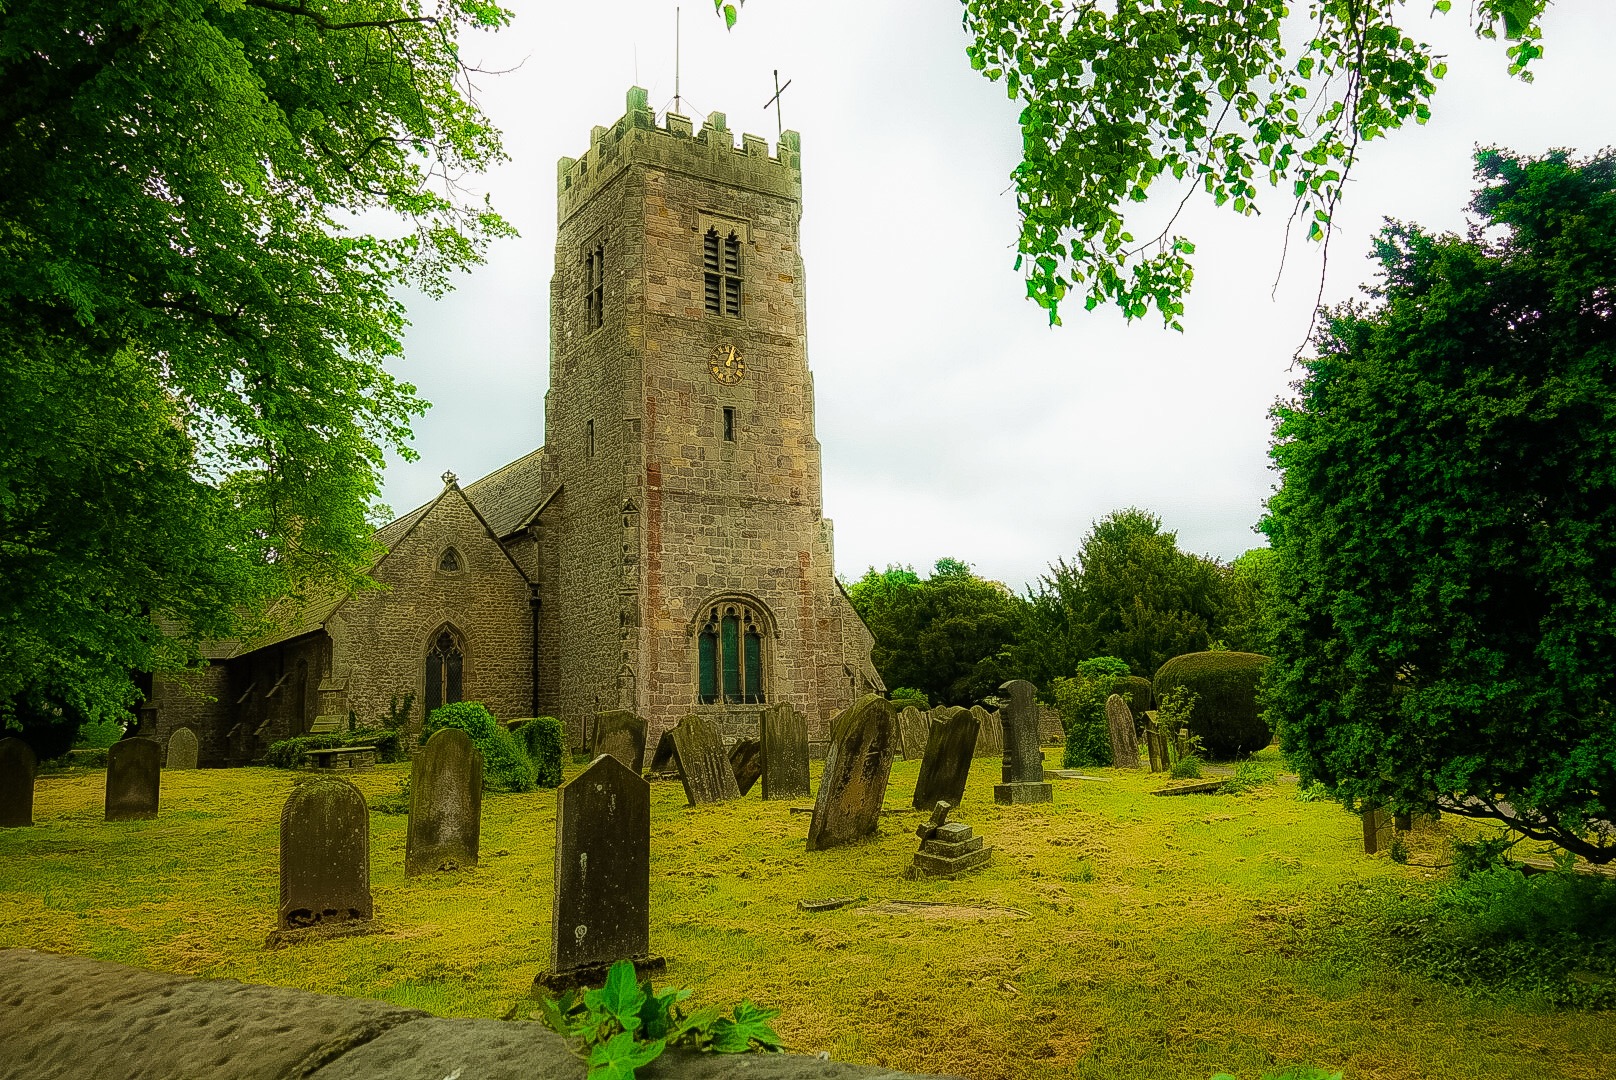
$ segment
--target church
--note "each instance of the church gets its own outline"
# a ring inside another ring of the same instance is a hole
[[[143,729],[164,741],[180,726],[197,733],[204,765],[258,760],[270,743],[332,723],[378,726],[411,702],[406,732],[418,733],[425,714],[445,701],[480,700],[501,720],[544,714],[562,719],[572,749],[586,749],[595,712],[624,707],[645,718],[649,745],[687,714],[708,715],[731,737],[754,735],[763,706],[787,702],[807,718],[811,745],[822,752],[831,718],[865,692],[883,688],[870,658],[873,641],[834,574],[832,523],[823,516],[798,229],[801,207],[800,136],[784,131],[773,154],[764,138],[744,134],[738,147],[720,112],[694,130],[690,119],[668,112],[660,125],[643,89],[632,88],[623,117],[592,132],[586,154],[557,164],[558,233],[550,297],[550,369],[542,448],[465,485],[449,470],[437,498],[379,529],[373,588],[304,599],[273,613],[275,630],[251,641],[217,643],[192,678],[157,682],[143,716]]]

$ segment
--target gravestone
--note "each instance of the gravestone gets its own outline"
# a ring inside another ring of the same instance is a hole
[[[611,755],[600,755],[581,773],[557,789],[557,822],[549,971],[535,981],[552,992],[602,981],[612,962],[631,959],[641,972],[660,970],[664,962],[649,953],[649,884],[650,784]]]
[[[105,821],[116,821],[150,819],[157,817],[162,748],[154,739],[137,737],[120,740],[109,748],[105,803]]]
[[[806,798],[810,793],[808,733],[805,721],[790,704],[781,703],[765,708],[760,719],[760,739],[762,751],[762,799],[769,800]]]
[[[37,760],[31,748],[19,738],[7,737],[0,740],[0,827],[32,827],[32,813]]]
[[[676,774],[678,770],[677,757],[677,748],[674,741],[671,728],[661,734],[649,768],[650,773],[663,776]]]
[[[1004,750],[1003,728],[999,715],[986,709],[980,705],[971,707],[970,711],[978,720],[980,730],[974,754],[978,756],[995,757],[1001,756]]]
[[[909,879],[933,876],[950,876],[985,865],[990,861],[992,849],[984,846],[982,838],[975,836],[971,827],[962,823],[946,821],[952,805],[944,799],[936,802],[930,819],[915,830],[922,843],[903,875]]]
[[[172,770],[196,769],[198,765],[199,747],[196,734],[189,728],[182,727],[176,729],[169,738],[165,767]]]
[[[739,794],[744,797],[760,778],[762,770],[762,759],[761,742],[757,739],[743,739],[732,745],[728,756]]]
[[[410,781],[410,801],[405,853],[405,874],[410,875],[473,867],[478,864],[484,759],[465,731],[447,727],[435,733],[412,761]]]
[[[922,760],[925,754],[931,723],[931,716],[912,705],[906,707],[899,713],[898,722],[902,756],[906,760]]]
[[[1043,780],[1043,753],[1040,747],[1038,720],[1032,684],[1024,680],[1009,680],[999,690],[1010,699],[1000,712],[1004,731],[1004,750],[1002,783],[995,785],[994,794],[995,802],[1003,804],[1033,803],[1053,801],[1052,785]]]
[[[927,810],[936,806],[939,801],[945,801],[951,806],[957,806],[962,800],[980,727],[978,720],[965,708],[950,709],[947,720],[932,720],[912,802],[914,810]]]
[[[1105,712],[1115,767],[1137,770],[1140,766],[1139,750],[1133,715],[1126,701],[1120,695],[1112,694],[1106,699]]]
[[[734,771],[726,754],[721,733],[716,724],[701,716],[691,714],[670,731],[680,776],[690,806],[733,800],[740,797]]]
[[[830,744],[809,827],[806,850],[813,851],[838,846],[875,833],[898,739],[896,719],[890,701],[870,693],[836,718],[832,724]]]
[[[629,710],[609,710],[596,714],[590,752],[595,756],[609,752],[637,775],[643,771],[646,725],[645,720]]]
[[[363,794],[347,779],[321,776],[300,782],[282,808],[280,835],[280,902],[277,914],[278,934],[270,936],[273,944],[281,934],[313,931],[334,934],[369,930],[373,912],[370,876],[369,812]]]

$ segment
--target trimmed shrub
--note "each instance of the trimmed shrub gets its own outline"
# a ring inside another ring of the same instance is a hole
[[[1265,748],[1273,735],[1257,706],[1257,687],[1270,658],[1258,654],[1221,650],[1180,655],[1165,662],[1156,673],[1152,689],[1157,700],[1174,687],[1186,687],[1198,697],[1189,721],[1190,732],[1201,740],[1208,754],[1215,759],[1229,759]]]
[[[516,736],[499,725],[481,702],[454,702],[439,707],[427,717],[422,734],[423,743],[439,730],[451,727],[465,731],[484,757],[484,790],[494,792],[522,792],[534,790],[535,782],[535,768],[523,746]]]
[[[897,711],[912,705],[923,712],[931,710],[931,704],[927,695],[918,689],[907,687],[900,687],[891,691],[889,698]]]
[[[1136,727],[1143,723],[1145,712],[1152,708],[1153,692],[1151,680],[1130,674],[1116,678],[1112,682],[1109,692],[1123,697],[1128,703],[1134,719]]]
[[[536,771],[536,782],[539,787],[552,788],[558,787],[562,780],[563,744],[563,728],[561,722],[553,717],[539,717],[534,719],[519,721],[511,728],[512,732],[522,744]]]

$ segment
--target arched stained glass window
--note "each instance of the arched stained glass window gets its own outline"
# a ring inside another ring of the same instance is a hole
[[[697,635],[698,701],[704,704],[724,703],[737,704],[763,703],[766,699],[763,672],[763,632],[761,619],[744,604],[728,602],[711,607]]]
[[[463,655],[452,634],[446,629],[436,639],[429,650],[426,661],[425,686],[425,716],[444,704],[462,701],[462,681]]]

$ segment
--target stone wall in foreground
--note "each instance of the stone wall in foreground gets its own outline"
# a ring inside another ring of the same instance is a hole
[[[225,980],[198,980],[106,962],[10,948],[0,954],[0,1077],[48,1077],[57,1080],[104,1080],[117,1077],[187,1080],[394,1080],[583,1078],[586,1070],[558,1036],[536,1023],[440,1018],[369,999],[346,998]],[[794,1055],[669,1055],[639,1073],[648,1080],[677,1077],[687,1080],[899,1080],[912,1075]]]

